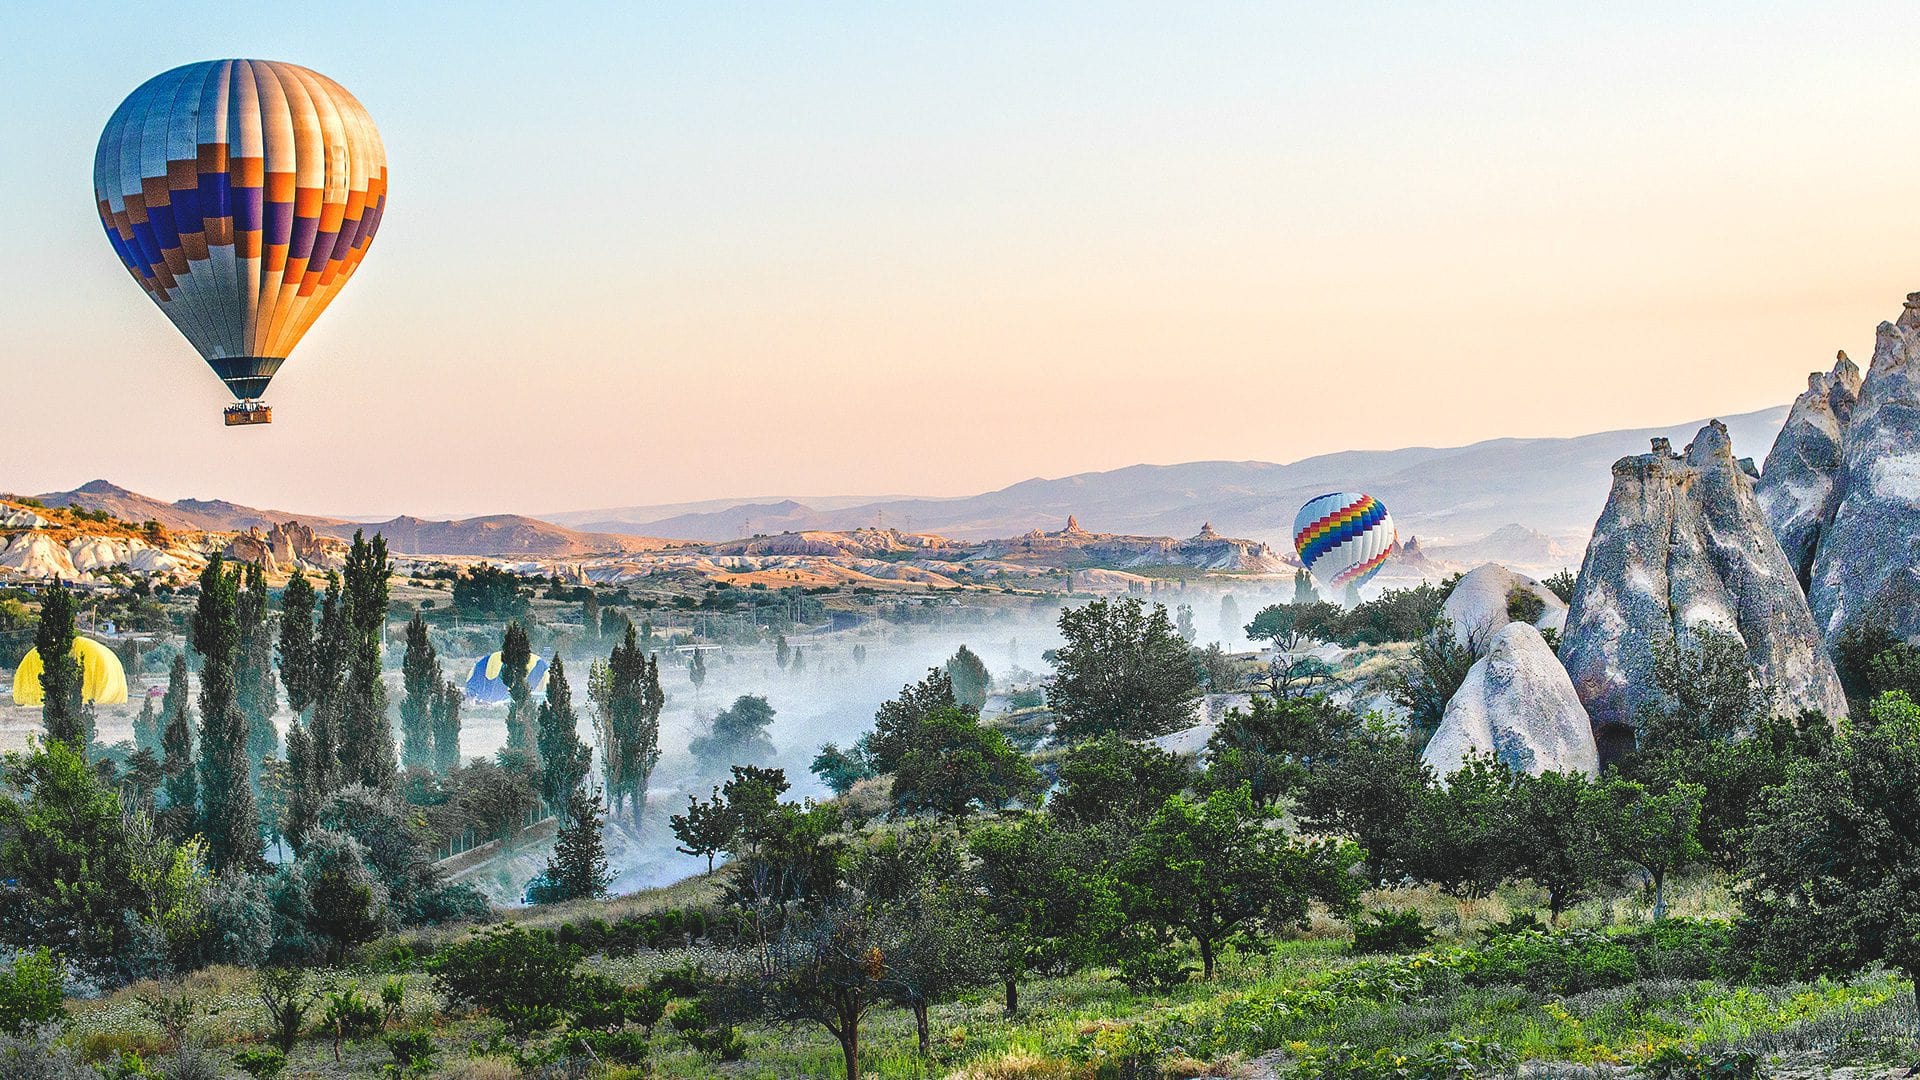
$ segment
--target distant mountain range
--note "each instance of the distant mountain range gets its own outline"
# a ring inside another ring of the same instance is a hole
[[[324,535],[347,537],[356,529],[383,533],[395,551],[412,554],[565,558],[657,550],[673,541],[721,541],[755,535],[885,528],[972,541],[1018,537],[1035,529],[1057,531],[1070,516],[1091,531],[1145,537],[1191,537],[1207,522],[1221,535],[1262,541],[1288,551],[1293,513],[1306,499],[1333,490],[1361,490],[1386,501],[1404,538],[1419,535],[1430,558],[1469,561],[1493,558],[1533,567],[1576,565],[1609,490],[1611,464],[1620,457],[1646,452],[1650,439],[1665,436],[1681,447],[1706,421],[1667,427],[1607,432],[1568,438],[1505,438],[1459,447],[1337,452],[1286,464],[1214,461],[1163,466],[1143,465],[1053,479],[1032,479],[979,495],[949,498],[857,498],[726,500],[555,513],[543,517],[495,515],[445,521],[405,517],[367,523],[196,499],[165,502],[98,480],[69,491],[35,496],[49,506],[100,509],[131,523],[155,520],[171,528],[237,532],[298,519]],[[1725,418],[1737,453],[1763,459],[1786,415],[1785,406]]]
[[[794,500],[748,501],[713,509],[627,507],[553,514],[548,519],[579,529],[685,540],[718,540],[753,534],[887,527],[971,540],[1017,536],[1033,528],[1056,529],[1072,514],[1088,529],[1136,535],[1189,536],[1208,521],[1221,533],[1288,547],[1293,514],[1301,502],[1330,490],[1349,489],[1372,493],[1388,503],[1402,534],[1445,545],[1520,547],[1543,558],[1563,555],[1575,564],[1609,491],[1611,463],[1623,456],[1645,452],[1654,436],[1685,445],[1705,420],[1665,427],[1606,432],[1567,438],[1504,438],[1459,447],[1337,452],[1286,464],[1258,462],[1199,462],[1166,466],[1144,465],[1054,479],[1032,479],[980,495],[947,499],[894,498],[830,507]],[[1763,458],[1785,418],[1786,406],[1725,418],[1738,453]],[[1507,529],[1516,522],[1527,527],[1520,534]]]
[[[357,529],[384,535],[391,549],[398,553],[458,556],[494,556],[517,555],[553,558],[658,550],[669,542],[630,534],[613,535],[584,532],[542,520],[516,515],[495,515],[448,521],[433,521],[404,516],[381,522],[361,523],[338,518],[254,508],[219,500],[185,499],[170,503],[128,490],[104,480],[95,480],[70,491],[44,493],[33,497],[46,506],[104,511],[118,519],[134,523],[156,520],[170,529],[221,532],[265,531],[288,521],[302,521],[318,534],[349,539]]]

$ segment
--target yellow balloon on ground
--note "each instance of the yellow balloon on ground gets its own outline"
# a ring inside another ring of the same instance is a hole
[[[83,701],[93,704],[122,704],[128,701],[128,684],[122,663],[116,654],[104,644],[85,638],[76,638],[71,653],[81,664]],[[12,690],[14,704],[20,706],[41,706],[44,696],[40,678],[45,667],[37,650],[33,648],[22,660],[14,676]]]

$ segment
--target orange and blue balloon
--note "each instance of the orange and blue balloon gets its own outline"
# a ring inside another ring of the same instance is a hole
[[[1372,496],[1353,492],[1336,492],[1315,497],[1300,508],[1294,522],[1294,543],[1300,558],[1315,579],[1336,590],[1363,585],[1380,571],[1396,548],[1397,532],[1385,504]]]
[[[365,108],[337,82],[306,68],[282,62],[232,59],[193,63],[156,75],[131,93],[109,119],[98,143],[94,172],[96,203],[110,243],[137,282],[242,402],[259,397],[292,350],[360,266],[386,208],[388,171],[381,138]]]

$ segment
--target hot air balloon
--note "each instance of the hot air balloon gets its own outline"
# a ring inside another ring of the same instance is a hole
[[[501,653],[497,651],[476,661],[464,688],[468,696],[481,703],[496,704],[507,702],[510,698],[509,690],[501,676],[503,665]],[[542,693],[547,678],[549,663],[544,657],[532,656],[528,660],[527,679],[530,693]]]
[[[92,704],[122,704],[128,700],[128,685],[123,666],[118,656],[105,644],[86,638],[76,638],[69,653],[81,663],[82,700]],[[36,707],[43,704],[44,694],[40,679],[45,667],[37,649],[31,649],[22,660],[13,677],[12,694],[15,705]]]
[[[1318,496],[1301,507],[1294,520],[1294,542],[1301,559],[1313,577],[1336,590],[1363,585],[1379,571],[1395,549],[1397,534],[1386,505],[1370,495],[1351,492],[1336,492]]]
[[[149,79],[126,98],[108,121],[97,148],[94,173],[96,202],[110,242],[130,273],[239,399],[224,415],[228,425],[270,423],[271,411],[259,398],[290,352],[359,266],[379,226],[386,202],[387,168],[380,136],[362,104],[335,82],[309,69],[282,62],[234,59],[187,64]]]

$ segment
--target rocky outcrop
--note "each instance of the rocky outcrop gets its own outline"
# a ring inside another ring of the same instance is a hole
[[[1899,320],[1879,325],[1873,359],[1843,432],[1836,501],[1830,521],[1821,529],[1808,584],[1808,597],[1816,621],[1830,647],[1848,626],[1879,622],[1903,638],[1920,637],[1920,447],[1920,293],[1910,294]]]
[[[1843,439],[1861,389],[1861,373],[1844,352],[1839,352],[1832,372],[1812,372],[1806,390],[1795,400],[1785,424],[1767,456],[1755,493],[1764,515],[1803,587],[1807,587],[1822,534],[1833,519],[1840,499]]]
[[[1475,662],[1445,710],[1441,724],[1423,752],[1423,761],[1442,777],[1458,770],[1470,754],[1491,754],[1514,771],[1537,775],[1549,771],[1599,775],[1599,756],[1591,724],[1567,673],[1540,633],[1528,623],[1508,622],[1493,635],[1487,654]]]
[[[1775,710],[1790,716],[1808,708],[1836,718],[1845,714],[1845,699],[1792,568],[1759,508],[1751,479],[1736,463],[1725,427],[1716,421],[1701,430],[1682,456],[1673,454],[1666,439],[1655,439],[1653,453],[1620,459],[1613,467],[1613,486],[1586,552],[1563,633],[1560,656],[1594,724],[1603,756],[1611,760],[1631,746],[1633,724],[1655,691],[1650,678],[1655,646],[1705,624],[1734,634],[1743,642],[1759,683],[1773,692]]]
[[[1461,577],[1443,605],[1442,616],[1456,640],[1473,645],[1477,653],[1484,654],[1497,631],[1515,620],[1515,609],[1527,603],[1518,593],[1538,601],[1539,613],[1528,621],[1537,629],[1560,633],[1566,621],[1568,606],[1554,592],[1535,580],[1496,563],[1485,563]]]
[[[256,527],[236,535],[227,544],[223,552],[224,557],[243,562],[258,562],[269,571],[316,570],[337,569],[345,565],[339,541],[319,536],[305,524],[294,521],[276,524],[264,532]]]

